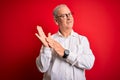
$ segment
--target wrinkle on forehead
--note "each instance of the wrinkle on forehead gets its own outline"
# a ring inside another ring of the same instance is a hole
[[[71,12],[69,8],[67,6],[63,6],[59,8],[57,12],[57,15],[66,14],[70,12]]]

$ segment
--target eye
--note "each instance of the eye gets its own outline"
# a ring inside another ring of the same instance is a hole
[[[71,14],[72,13],[68,13],[69,17]]]
[[[60,16],[60,17],[64,18],[66,15],[64,14]]]
[[[72,15],[71,11],[69,14],[68,12],[68,16],[71,16]]]

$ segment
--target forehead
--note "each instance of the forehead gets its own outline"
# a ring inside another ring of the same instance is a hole
[[[69,13],[70,11],[70,9],[68,7],[64,6],[63,6],[59,8],[57,12],[58,15],[63,14]]]

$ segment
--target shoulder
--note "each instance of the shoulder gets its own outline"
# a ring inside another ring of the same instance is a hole
[[[77,36],[75,37],[78,37],[80,41],[81,42],[89,42],[87,37],[84,35],[79,34],[76,32],[73,33]]]
[[[76,32],[74,32],[75,36],[80,38],[80,40],[85,39],[86,39],[88,38],[84,35],[80,34]]]

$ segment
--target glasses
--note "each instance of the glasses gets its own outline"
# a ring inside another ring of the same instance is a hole
[[[60,16],[56,16],[57,18],[61,17],[59,18],[67,18],[72,16],[72,13],[71,12],[66,14],[61,14]]]

